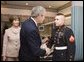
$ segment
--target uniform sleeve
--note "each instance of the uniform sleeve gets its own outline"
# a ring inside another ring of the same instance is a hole
[[[40,41],[41,43],[40,37],[39,37],[37,32],[34,30],[30,32],[27,39],[29,41],[28,44],[30,46],[31,50],[35,56],[44,56],[46,52],[46,51],[40,48],[40,44],[41,46]]]
[[[70,29],[68,29],[66,33],[67,45],[67,51],[68,49],[67,53],[67,57],[68,61],[73,61],[74,60],[75,52],[75,38],[72,30]]]
[[[3,47],[2,52],[2,56],[6,56],[6,52],[7,48],[6,50],[7,46],[8,39],[7,30],[5,30],[5,33],[3,39]]]

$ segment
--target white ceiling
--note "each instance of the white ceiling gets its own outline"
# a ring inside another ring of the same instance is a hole
[[[1,3],[11,4],[18,5],[26,5],[27,2],[28,4],[28,6],[40,6],[38,5],[45,7],[45,8],[49,8],[49,6],[53,6],[50,8],[54,8],[55,9],[62,6],[63,5],[71,1],[4,1],[6,2],[1,1]]]

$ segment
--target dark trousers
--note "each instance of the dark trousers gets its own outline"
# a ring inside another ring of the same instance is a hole
[[[52,60],[55,61],[67,61],[67,51],[65,50],[54,50]]]
[[[19,57],[19,61],[40,61],[40,57],[35,57],[31,56],[33,57]]]

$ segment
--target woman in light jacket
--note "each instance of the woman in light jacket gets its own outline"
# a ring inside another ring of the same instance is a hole
[[[12,25],[10,28],[5,30],[5,32],[3,40],[3,48],[2,53],[3,61],[18,61],[18,57],[20,45],[20,19],[16,16],[14,16],[9,19]]]

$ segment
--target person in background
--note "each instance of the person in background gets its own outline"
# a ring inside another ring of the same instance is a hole
[[[3,48],[2,53],[3,61],[18,61],[18,57],[20,45],[20,35],[19,37],[20,33],[20,19],[16,16],[11,16],[9,19],[10,23],[11,21],[12,26],[9,28],[5,30],[5,32],[3,40]]]

